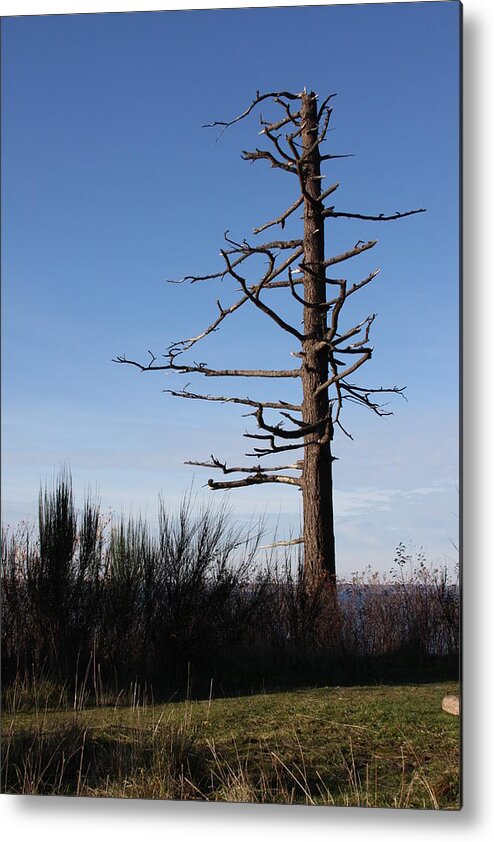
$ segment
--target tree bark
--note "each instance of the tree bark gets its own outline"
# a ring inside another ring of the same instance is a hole
[[[326,300],[324,224],[323,205],[321,200],[320,155],[317,139],[318,135],[317,101],[315,93],[303,93],[301,107],[303,149],[300,175],[304,193],[304,296],[306,303],[304,307],[304,331],[302,376],[303,400],[303,422],[310,426],[320,421],[319,429],[305,437],[304,468],[303,472],[304,568],[308,585],[318,585],[323,578],[334,584],[336,572],[333,505],[331,441],[333,437],[333,424],[331,419],[327,388],[317,392],[319,386],[328,380],[328,353],[321,341],[327,332],[327,309],[316,305],[323,305]]]

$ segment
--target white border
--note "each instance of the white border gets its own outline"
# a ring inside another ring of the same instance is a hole
[[[153,2],[153,0],[146,0],[139,2],[132,2],[124,0],[71,0],[0,0],[0,10],[2,15],[24,15],[55,14],[136,11],[147,11],[226,8],[249,7],[276,7],[307,6],[352,5],[351,0],[333,0],[329,4],[318,0],[305,3],[298,0],[255,0],[235,2],[231,0],[196,0],[168,2]],[[466,0],[464,6],[466,12],[475,11],[475,17],[486,3],[481,0]],[[360,4],[384,2],[433,2],[438,0],[360,0]],[[482,18],[487,17],[483,12]]]
[[[491,634],[492,601],[494,594],[494,558],[491,550],[493,439],[488,402],[492,388],[492,324],[494,279],[488,282],[487,269],[490,263],[494,224],[493,143],[490,121],[489,80],[493,78],[493,3],[482,0],[464,0],[464,547],[464,642],[463,657],[465,705],[464,726],[464,809],[459,813],[441,813],[352,809],[206,804],[1,796],[0,801],[0,821],[5,838],[27,836],[37,842],[112,838],[122,842],[157,833],[186,839],[190,833],[203,840],[242,840],[252,838],[300,842],[302,836],[315,840],[346,834],[344,839],[389,840],[415,840],[418,834],[431,834],[434,840],[479,839],[487,838],[489,825],[494,826],[492,784],[493,767],[492,722],[494,715],[488,675],[492,659]],[[91,12],[305,5],[295,2],[203,2],[192,0],[188,3],[118,2],[69,2],[62,0],[0,0],[1,15],[75,13]],[[314,2],[306,5],[327,5]]]

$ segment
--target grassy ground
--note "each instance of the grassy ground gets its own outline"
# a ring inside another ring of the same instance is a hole
[[[197,799],[270,803],[459,809],[459,720],[441,711],[442,696],[459,691],[454,683],[420,685],[323,688],[228,699],[179,703],[156,706],[108,707],[72,712],[64,710],[3,714],[2,791],[119,797]]]

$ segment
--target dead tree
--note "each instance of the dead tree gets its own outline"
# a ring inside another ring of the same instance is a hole
[[[356,325],[340,328],[341,314],[347,299],[375,279],[378,269],[357,282],[328,276],[328,270],[373,248],[378,240],[360,241],[343,253],[327,257],[325,247],[325,226],[328,220],[340,218],[374,221],[394,220],[425,211],[420,209],[386,215],[369,215],[338,210],[327,201],[337,191],[338,183],[322,189],[321,163],[346,156],[322,152],[321,148],[327,137],[334,93],[319,103],[317,94],[305,91],[295,94],[286,91],[257,94],[250,106],[234,120],[209,124],[224,129],[245,118],[261,103],[275,104],[280,112],[278,120],[260,119],[262,136],[269,142],[269,148],[242,152],[244,161],[263,161],[293,177],[298,187],[297,199],[278,217],[254,229],[255,236],[276,225],[284,229],[287,219],[299,209],[303,216],[303,235],[298,239],[281,239],[258,243],[233,241],[226,231],[222,268],[213,274],[185,276],[180,282],[214,281],[228,277],[238,284],[240,297],[228,308],[217,301],[218,314],[198,335],[172,343],[160,361],[151,351],[147,365],[121,356],[115,361],[135,366],[142,371],[169,371],[206,377],[295,378],[301,382],[302,400],[296,404],[280,400],[270,401],[198,393],[190,390],[165,390],[175,396],[195,400],[230,402],[250,407],[258,429],[243,435],[257,443],[246,456],[257,460],[252,464],[230,467],[212,455],[210,461],[186,463],[221,471],[225,475],[238,474],[238,479],[208,480],[210,489],[231,489],[267,483],[286,483],[301,490],[303,498],[303,536],[292,543],[304,543],[304,570],[308,587],[325,580],[334,583],[336,572],[333,502],[332,449],[335,427],[351,437],[342,422],[342,411],[346,401],[358,404],[381,416],[392,414],[378,400],[385,393],[402,394],[404,387],[370,388],[356,383],[353,376],[373,356],[369,338],[375,314],[368,315]],[[223,321],[247,303],[255,307],[297,342],[293,355],[301,364],[285,370],[213,369],[202,363],[186,363],[181,356],[219,328]],[[287,321],[271,301],[281,291],[293,297],[302,310],[299,326]],[[263,256],[268,266],[253,284],[246,276],[250,258]],[[302,451],[302,458],[284,465],[268,465],[265,461],[269,456]],[[270,424],[265,414],[276,409],[283,420]]]

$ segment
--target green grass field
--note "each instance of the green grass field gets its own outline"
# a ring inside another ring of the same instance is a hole
[[[454,683],[364,687],[336,687],[151,706],[103,707],[74,712],[69,710],[41,710],[3,715],[2,791],[89,796],[192,799],[270,803],[436,809],[459,809],[459,719],[441,711],[442,696],[459,691]]]

